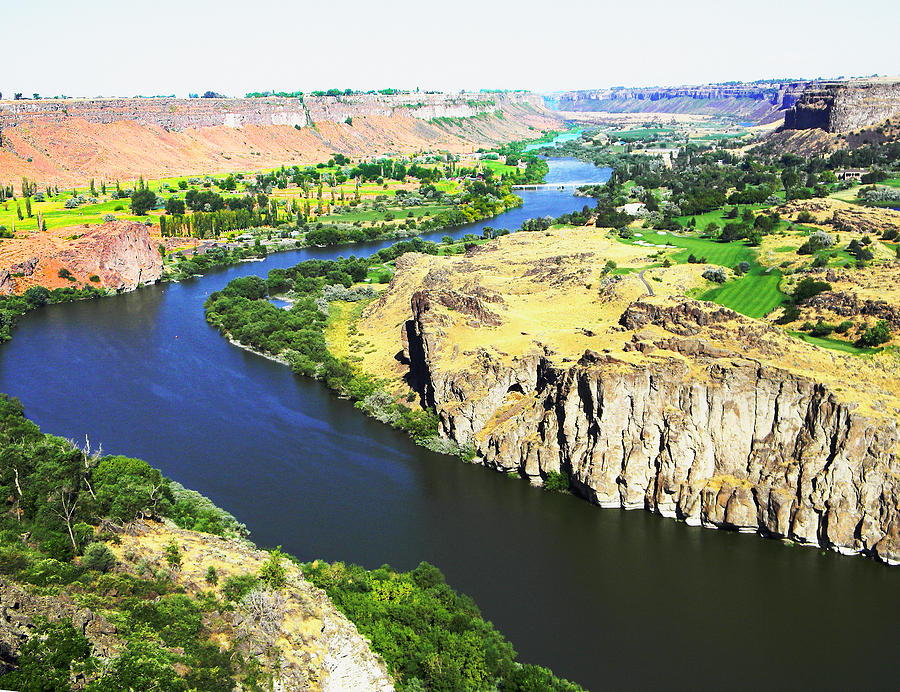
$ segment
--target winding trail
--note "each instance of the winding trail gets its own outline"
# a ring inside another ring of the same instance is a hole
[[[654,296],[655,294],[652,287],[646,279],[644,275],[647,270],[643,270],[638,273],[639,277],[644,284],[647,290],[650,297]]]

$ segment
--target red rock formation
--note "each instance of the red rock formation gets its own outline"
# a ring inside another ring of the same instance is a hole
[[[27,260],[0,271],[0,294],[21,293],[30,286],[39,285],[54,288],[62,286],[86,284],[118,290],[132,290],[142,284],[157,282],[161,277],[163,265],[161,256],[151,241],[147,227],[135,222],[115,221],[99,226],[83,226],[66,229],[72,231],[85,230],[82,235],[65,246],[40,252]],[[69,272],[71,279],[59,276],[62,269]],[[92,276],[98,277],[99,281],[91,281]]]

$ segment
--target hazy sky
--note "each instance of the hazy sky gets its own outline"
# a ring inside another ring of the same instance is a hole
[[[257,90],[375,89],[388,87],[445,90],[500,88],[542,91],[624,85],[669,85],[788,76],[804,77],[900,73],[900,50],[897,45],[900,10],[899,0],[875,0],[853,3],[842,0],[681,0],[592,1],[392,0],[283,1],[269,0],[186,0],[160,3],[113,0],[0,0],[1,91],[76,96],[177,94],[213,90],[234,96]]]

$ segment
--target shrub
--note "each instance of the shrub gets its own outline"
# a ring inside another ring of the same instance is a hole
[[[847,320],[840,323],[835,329],[836,332],[842,334],[846,333],[853,328],[854,324],[852,321]]]
[[[787,324],[796,321],[800,316],[800,311],[798,307],[794,305],[791,305],[785,308],[784,313],[775,321],[779,324]]]
[[[796,302],[800,303],[824,291],[829,291],[833,288],[829,283],[817,280],[807,277],[800,281],[795,289],[793,295]]]
[[[114,214],[108,213],[104,215],[103,215],[102,219],[104,223],[107,223],[112,222],[116,220],[116,216]]]
[[[823,249],[831,247],[835,244],[835,240],[833,236],[823,231],[816,231],[810,235],[808,239],[797,250],[798,254],[813,254]]]
[[[858,345],[865,347],[873,347],[885,343],[891,339],[891,335],[890,326],[886,320],[879,320],[874,326],[867,329],[862,335],[858,341]]]
[[[104,543],[99,542],[95,542],[88,545],[84,552],[82,560],[82,565],[85,569],[104,573],[110,570],[116,564],[116,559],[113,553]]]
[[[284,556],[279,547],[271,551],[268,558],[261,567],[259,571],[259,580],[270,589],[278,589],[284,587],[286,583],[286,571],[282,561]]]
[[[89,277],[89,281],[96,283],[100,282],[100,278],[98,275],[94,274]]]
[[[570,486],[569,477],[565,474],[560,472],[550,471],[544,479],[543,488],[548,491],[555,492],[567,492]]]
[[[180,549],[176,542],[173,540],[165,547],[165,559],[170,568],[175,569],[180,569],[182,562]]]
[[[207,570],[205,578],[206,581],[209,585],[214,586],[218,583],[218,575],[216,570],[214,566],[210,565]]]
[[[235,602],[241,601],[244,597],[258,586],[259,580],[255,575],[249,574],[242,575],[234,575],[227,578],[223,584],[222,589],[223,596],[228,600]]]
[[[720,267],[710,267],[703,271],[702,277],[708,280],[718,283],[724,283],[727,279],[727,274],[724,268]]]
[[[835,329],[835,325],[831,325],[820,320],[810,329],[810,334],[815,337],[825,337],[830,335]]]

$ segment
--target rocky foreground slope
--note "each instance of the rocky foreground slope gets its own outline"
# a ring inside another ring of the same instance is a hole
[[[868,553],[890,563],[900,563],[900,403],[894,360],[861,359],[814,347],[790,338],[773,326],[685,296],[689,289],[702,284],[699,267],[681,265],[616,276],[603,270],[607,259],[638,269],[647,266],[649,249],[619,244],[598,230],[574,229],[506,236],[463,257],[403,256],[389,290],[369,309],[359,326],[365,369],[406,380],[439,415],[442,435],[474,449],[479,463],[541,483],[555,472],[568,476],[575,492],[604,507],[644,508],[697,525],[753,531],[850,553]]]
[[[258,661],[275,690],[321,690],[327,692],[350,690],[385,691],[395,689],[382,661],[349,620],[335,608],[324,592],[307,582],[299,568],[285,560],[286,585],[277,592],[258,591],[255,598],[245,599],[234,608],[205,612],[203,625],[221,647],[232,647],[246,658]],[[256,573],[270,555],[244,541],[184,530],[155,522],[135,522],[110,545],[118,560],[117,571],[127,575],[165,574],[190,597],[200,597],[205,591],[221,596],[221,585],[230,577]],[[0,672],[5,672],[41,618],[53,622],[69,622],[90,641],[93,655],[104,661],[120,654],[125,644],[115,623],[122,614],[81,606],[66,593],[44,596],[0,577]],[[174,545],[180,550],[181,566],[174,570],[165,560],[167,547]],[[205,574],[212,567],[219,576],[219,587],[209,584]],[[79,680],[73,689],[80,689],[85,681]]]

